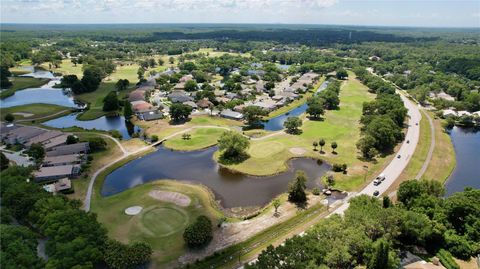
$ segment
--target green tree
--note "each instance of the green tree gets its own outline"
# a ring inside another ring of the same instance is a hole
[[[173,122],[178,122],[186,120],[189,116],[192,111],[193,110],[191,106],[179,103],[175,103],[170,106],[170,115]]]
[[[306,111],[310,116],[311,118],[315,119],[319,119],[324,113],[324,108],[323,99],[316,97],[312,97],[314,98],[310,98],[307,102],[308,107]]]
[[[30,147],[26,152],[30,157],[34,158],[37,163],[40,163],[43,159],[45,156],[45,150],[41,143],[33,143]]]
[[[0,65],[0,88],[2,88],[2,89],[10,87],[13,84],[9,81],[8,77],[12,75],[11,74],[7,67],[2,65],[1,67]]]
[[[307,202],[307,196],[305,191],[306,189],[306,184],[308,179],[304,171],[299,170],[296,173],[295,179],[289,185],[288,199],[290,202],[303,205]]]
[[[0,266],[3,268],[36,269],[44,268],[44,261],[37,256],[37,239],[34,233],[24,226],[2,225],[0,227],[0,232],[2,239],[0,242],[2,252],[1,253]]]
[[[292,134],[298,134],[301,132],[299,128],[302,126],[302,122],[300,118],[296,117],[288,117],[284,123],[284,127],[286,128],[286,132]]]
[[[332,151],[333,153],[337,153],[335,151],[338,146],[336,142],[335,141],[331,143]]]
[[[227,160],[239,160],[243,159],[247,155],[246,151],[250,145],[250,141],[245,137],[239,133],[234,131],[228,131],[223,133],[220,137],[218,141],[218,147],[222,152],[223,150],[222,157]]]
[[[115,91],[112,91],[108,93],[103,100],[103,111],[116,111],[120,108],[118,99],[117,94]]]
[[[318,142],[316,141],[315,140],[312,144],[313,148],[314,146],[314,151],[318,150],[316,149],[318,145]]]
[[[174,64],[175,60],[174,57],[169,57],[169,62],[170,64]]]
[[[336,71],[336,78],[339,79],[343,80],[347,78],[348,78],[348,74],[346,70],[344,69],[340,69]]]
[[[4,117],[5,121],[9,122],[13,122],[15,118],[14,117],[11,113],[7,113]]]
[[[84,70],[83,75],[81,81],[83,88],[86,92],[92,92],[97,90],[99,86],[102,79],[102,71],[99,67],[93,66],[89,66]]]
[[[137,71],[137,75],[139,80],[140,80],[144,79],[145,69],[143,67],[139,67]]]
[[[396,268],[390,263],[389,256],[389,247],[388,243],[381,239],[376,243],[373,255],[367,266],[368,269],[383,269]]]
[[[244,108],[243,113],[245,117],[245,118],[250,126],[254,126],[258,125],[262,117],[267,115],[267,112],[261,108],[257,106],[248,106]]]
[[[326,143],[324,139],[322,138],[321,138],[318,143],[320,147],[321,147],[320,152],[323,152],[323,145],[324,147]]]
[[[281,204],[281,200],[279,198],[275,198],[272,202],[272,206],[273,205],[275,210],[274,214],[277,215],[278,215],[278,208],[279,208]]]
[[[106,149],[107,145],[106,141],[103,138],[99,137],[91,137],[93,138],[89,138],[88,140],[90,151],[94,152],[101,151]]]
[[[120,269],[124,269],[135,268],[148,262],[153,252],[150,245],[146,243],[142,242],[133,243],[132,245],[126,245],[119,242],[115,240],[108,240],[106,244],[104,254],[104,259],[109,268]]]
[[[79,140],[77,136],[73,135],[68,135],[66,141],[67,144],[74,144],[78,142]]]
[[[125,120],[130,121],[133,115],[133,110],[131,104],[128,100],[126,100],[124,101],[123,112]]]
[[[188,247],[193,248],[197,248],[202,247],[208,244],[212,240],[213,236],[213,230],[211,220],[207,217],[202,215],[202,216],[197,217],[196,221],[192,224],[187,227],[183,233],[183,237]]]
[[[2,171],[8,168],[9,164],[9,159],[5,156],[3,152],[0,152],[0,171]]]
[[[198,89],[197,82],[194,80],[189,80],[185,82],[185,86],[184,87],[186,91],[188,91],[192,92],[197,90]]]
[[[161,57],[159,60],[158,58],[158,64],[161,66],[163,66],[165,62]]]
[[[72,74],[73,75],[64,75],[61,80],[61,86],[64,88],[72,88],[72,87],[75,83],[79,82],[79,80],[77,76]]]
[[[115,86],[117,90],[118,91],[122,91],[127,89],[130,83],[128,79],[121,79],[119,80],[118,80],[116,84],[115,85]]]

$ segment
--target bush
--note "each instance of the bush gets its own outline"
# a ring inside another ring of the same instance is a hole
[[[94,152],[98,151],[105,150],[107,145],[106,141],[103,138],[99,137],[93,137],[88,139],[90,150],[90,151]]]
[[[195,222],[187,227],[184,232],[183,237],[188,247],[193,248],[198,248],[206,245],[212,240],[213,236],[212,223],[207,217],[202,215],[197,218]]]
[[[159,139],[160,138],[156,135],[152,135],[151,138],[151,142],[154,143],[158,141]]]
[[[345,164],[333,164],[332,170],[335,172],[341,172],[346,173],[347,167],[347,165]]]
[[[320,195],[320,189],[319,188],[315,188],[312,190],[312,194],[317,196]]]
[[[441,263],[448,269],[460,269],[459,265],[456,263],[451,254],[447,251],[441,248],[437,254],[437,255],[440,260]]]

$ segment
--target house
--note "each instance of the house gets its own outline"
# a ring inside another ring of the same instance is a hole
[[[189,74],[187,75],[183,75],[185,76],[181,77],[179,81],[181,82],[185,82],[191,80],[193,80],[193,75]]]
[[[185,88],[185,82],[179,82],[174,86],[174,90],[179,91],[183,91]]]
[[[176,103],[183,103],[189,101],[193,101],[193,98],[189,96],[182,90],[173,90],[168,96],[171,102]]]
[[[80,166],[78,165],[65,165],[61,166],[57,166],[41,167],[39,171],[35,171],[33,174],[35,178],[36,181],[55,180],[67,177],[69,178],[77,176],[80,172]]]
[[[60,179],[54,183],[46,185],[43,186],[44,190],[51,193],[55,193],[65,191],[71,189],[71,181],[67,178],[62,178]]]
[[[224,96],[226,92],[225,90],[215,90],[214,93],[215,96],[218,97]]]
[[[458,116],[462,117],[463,116],[471,116],[472,114],[470,112],[466,111],[458,111]]]
[[[88,152],[89,148],[89,143],[87,142],[82,142],[80,143],[58,146],[49,151],[46,152],[46,156],[49,157],[64,155],[77,154],[81,154],[79,153],[85,154]]]
[[[188,102],[183,102],[184,105],[187,105],[193,108],[194,109],[198,108],[198,107],[195,102],[191,101],[186,101]]]
[[[220,116],[225,118],[237,120],[241,120],[243,118],[243,114],[238,112],[233,111],[229,109],[225,109],[227,110],[223,110],[220,114]]]
[[[2,136],[2,140],[9,144],[15,144],[17,143],[24,144],[29,141],[28,140],[41,134],[46,132],[46,130],[35,127],[27,126],[20,126],[22,127],[11,129],[9,132]]]
[[[6,134],[15,129],[21,127],[12,123],[6,124],[2,122],[0,124],[0,136],[3,141],[3,138]]]
[[[44,149],[48,151],[48,150],[57,146],[63,145],[66,144],[68,136],[70,136],[67,134],[62,134],[62,135],[52,138],[42,142]]]
[[[237,112],[241,112],[239,113],[243,112],[243,111],[246,106],[247,105],[242,104],[240,105],[238,105],[233,108],[233,111]]]
[[[225,96],[225,97],[230,99],[232,100],[239,97],[238,96],[236,93],[230,92],[229,94],[228,92]]]
[[[213,103],[211,102],[206,98],[202,99],[198,101],[197,101],[196,105],[200,108],[204,109],[208,108],[213,107]]]
[[[153,110],[155,111],[150,111],[144,112],[139,114],[138,117],[143,120],[148,121],[160,119],[162,119],[164,116],[162,112],[158,110]]]
[[[137,101],[130,103],[132,104],[132,108],[134,112],[139,113],[149,111],[153,109],[153,106],[149,103],[145,101]]]
[[[257,92],[264,92],[266,90],[264,81],[262,80],[260,80],[256,83],[255,88]]]
[[[128,100],[129,102],[140,101],[145,101],[145,91],[141,90],[133,90],[129,95]]]
[[[443,115],[444,117],[451,116],[458,116],[457,112],[451,109],[447,109],[443,110]]]
[[[32,145],[30,144],[38,143],[42,143],[53,138],[60,136],[63,134],[61,131],[57,131],[55,130],[53,131],[48,131],[36,136],[29,139],[24,145],[28,147]]]
[[[65,155],[55,156],[45,157],[42,164],[43,167],[56,166],[60,166],[77,164],[81,164],[84,160],[84,155],[80,154],[68,154],[70,155]]]

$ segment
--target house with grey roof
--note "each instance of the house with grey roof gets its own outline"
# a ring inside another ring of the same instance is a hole
[[[46,132],[47,130],[35,127],[27,126],[21,126],[21,127],[10,130],[9,132],[2,136],[2,140],[6,143],[9,144],[15,144],[17,143],[24,144],[29,141],[28,140],[41,134]]]
[[[72,178],[76,176],[80,173],[80,166],[78,165],[63,165],[61,166],[57,166],[41,167],[40,170],[33,172],[36,181],[46,181],[55,180],[67,177],[68,178]]]
[[[233,111],[229,109],[225,109],[227,110],[223,110],[220,114],[220,116],[226,118],[230,119],[239,120],[243,119],[243,114],[238,112]]]
[[[87,142],[83,142],[79,143],[59,146],[53,148],[49,151],[46,152],[46,156],[49,157],[64,155],[77,154],[84,154],[88,153],[89,147],[89,143]]]
[[[185,91],[181,91],[173,90],[168,96],[171,102],[176,103],[182,103],[190,101],[193,101],[194,99],[186,94]]]
[[[52,156],[48,156],[44,158],[42,165],[43,167],[56,166],[70,165],[79,164],[83,163],[85,159],[85,155],[81,154],[70,154],[68,155]]]

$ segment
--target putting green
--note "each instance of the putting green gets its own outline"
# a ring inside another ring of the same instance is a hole
[[[141,224],[148,234],[157,237],[165,237],[173,234],[178,232],[182,230],[187,226],[189,218],[187,214],[182,210],[178,208],[174,207],[154,207],[144,212],[141,217]]]
[[[285,145],[281,143],[276,141],[261,141],[263,142],[256,143],[255,146],[250,148],[248,152],[252,157],[259,158],[265,158],[279,153],[285,149]]]

